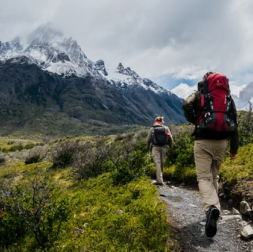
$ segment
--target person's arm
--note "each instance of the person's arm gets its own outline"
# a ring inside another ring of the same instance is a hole
[[[152,128],[150,128],[146,141],[146,147],[149,152],[150,149],[151,142]]]
[[[195,124],[196,119],[195,116],[195,110],[194,106],[196,103],[198,92],[194,92],[196,93],[193,93],[187,97],[183,103],[183,108],[185,116],[187,120],[188,121],[194,124]]]
[[[165,128],[167,136],[169,136],[168,147],[169,148],[171,149],[173,145],[173,138],[170,130],[168,126],[165,127]]]
[[[236,158],[238,149],[239,147],[239,137],[237,125],[237,113],[236,106],[232,98],[231,102],[232,100],[232,106],[234,117],[235,122],[236,124],[236,128],[234,132],[232,132],[230,140],[230,159],[232,159]]]
[[[239,147],[239,138],[238,129],[236,128],[237,129],[233,132],[232,132],[230,140],[230,158],[233,159],[237,156],[237,152]]]

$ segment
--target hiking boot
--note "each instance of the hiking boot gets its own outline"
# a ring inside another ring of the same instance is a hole
[[[206,215],[207,218],[206,223],[205,230],[207,237],[211,237],[215,236],[215,235],[217,231],[217,223],[220,213],[219,209],[213,205],[211,205]]]

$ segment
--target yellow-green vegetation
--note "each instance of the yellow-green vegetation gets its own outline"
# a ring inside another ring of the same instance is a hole
[[[251,143],[244,146],[240,147],[238,151],[237,158],[232,160],[230,160],[229,155],[227,155],[221,167],[221,175],[222,179],[228,182],[234,181],[239,182],[245,179],[249,180],[253,180],[253,171],[252,167],[253,163],[253,143]]]
[[[86,250],[93,251],[166,251],[166,244],[168,237],[168,227],[166,223],[167,215],[164,203],[158,200],[156,190],[147,178],[142,178],[124,185],[118,186],[113,186],[110,174],[104,174],[95,179],[90,179],[71,189],[77,193],[73,194],[75,208],[72,218],[65,227],[65,231],[56,243],[57,251],[84,251]]]
[[[12,152],[18,150],[26,149],[30,149],[34,147],[35,145],[39,145],[40,143],[39,141],[27,139],[19,139],[3,137],[0,137],[0,150],[3,152]]]
[[[170,126],[172,133],[174,142],[173,143],[173,148],[167,151],[166,160],[165,158],[164,176],[166,179],[175,181],[180,182],[189,182],[196,181],[196,171],[194,163],[194,155],[193,151],[194,139],[191,135],[194,130],[194,126],[188,124],[183,125],[175,126]]]
[[[100,136],[70,137],[63,139],[24,140],[1,138],[0,143],[1,152],[0,173],[0,250],[7,251],[110,251],[162,251],[170,251],[170,231],[165,203],[159,199],[156,187],[150,183],[150,179],[155,177],[155,168],[151,154],[146,149],[146,138],[149,128],[114,136]],[[233,195],[238,198],[252,198],[253,182],[252,162],[253,142],[250,134],[252,127],[251,117],[246,113],[239,115],[239,133],[241,137],[239,152],[236,160],[230,160],[228,151],[222,166],[221,171],[221,182],[227,186]],[[173,148],[167,152],[164,168],[164,178],[176,182],[196,182],[196,172],[194,164],[193,147],[194,139],[190,136],[193,131],[193,125],[186,124],[178,126],[170,126],[174,140]],[[22,146],[14,150],[12,146]],[[242,183],[244,187],[237,186]]]
[[[145,161],[146,157],[145,142],[146,131],[117,136],[86,138],[72,138],[55,140],[42,146],[34,146],[35,150],[40,153],[38,147],[46,151],[47,155],[33,163],[25,164],[26,156],[30,155],[25,148],[16,152],[16,156],[9,156],[9,153],[2,153],[5,160],[0,167],[0,178],[2,182],[0,186],[0,248],[6,251],[138,251],[168,251],[169,230],[166,207],[165,203],[158,198],[156,186],[152,185],[149,178],[145,173]]]

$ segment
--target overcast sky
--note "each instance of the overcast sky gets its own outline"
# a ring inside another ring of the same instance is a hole
[[[116,0],[0,0],[0,41],[5,42],[12,40],[15,36],[24,36],[36,29],[40,26],[50,22],[67,37],[72,37],[81,47],[86,56],[93,61],[103,59],[107,68],[115,67],[121,62],[125,67],[129,67],[136,72],[143,78],[148,78],[169,90],[173,90],[181,97],[185,96],[193,87],[206,71],[223,72],[230,78],[232,93],[238,94],[241,88],[253,80],[253,0]]]

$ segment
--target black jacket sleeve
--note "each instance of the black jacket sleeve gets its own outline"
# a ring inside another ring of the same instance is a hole
[[[196,114],[199,114],[199,111],[196,111],[196,104],[200,98],[199,97],[199,92],[195,92],[188,96],[183,103],[183,106],[184,114],[187,120],[195,125],[197,116],[199,116]]]

